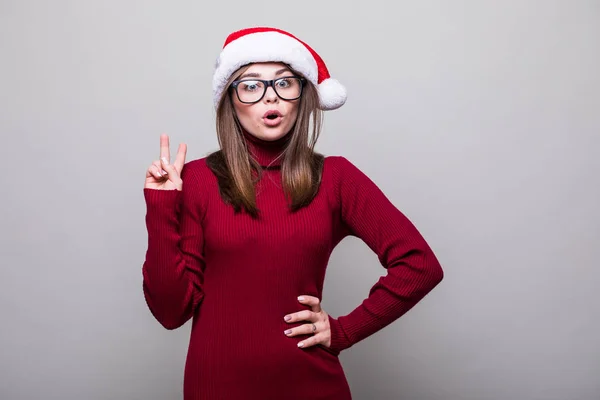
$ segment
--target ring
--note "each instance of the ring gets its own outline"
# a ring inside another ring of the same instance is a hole
[[[317,329],[315,324],[313,323],[312,322],[313,330],[312,329],[313,333],[316,332]]]

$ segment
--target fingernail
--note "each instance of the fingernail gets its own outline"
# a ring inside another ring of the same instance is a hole
[[[284,317],[284,320],[287,321],[291,320],[291,316],[288,315]]]
[[[167,175],[167,172],[163,170],[162,169],[162,173],[163,175]]]
[[[285,330],[287,331],[283,332],[287,335],[291,333],[293,331],[289,330]]]
[[[164,164],[168,165],[168,161],[167,161],[166,157],[162,157],[161,160],[162,160]]]
[[[303,347],[304,343],[300,342],[299,344],[298,342],[298,347]]]
[[[300,301],[304,301],[304,297],[303,296],[299,296],[298,299]]]

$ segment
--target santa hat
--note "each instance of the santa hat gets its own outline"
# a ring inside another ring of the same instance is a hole
[[[280,29],[265,27],[256,27],[244,29],[231,33],[227,38],[216,62],[213,78],[213,98],[216,107],[226,86],[228,80],[235,71],[244,65],[255,62],[283,62],[300,73],[317,87],[321,110],[331,110],[339,108],[345,103],[347,96],[346,89],[336,80],[330,77],[328,69],[319,55],[309,46],[291,34]]]

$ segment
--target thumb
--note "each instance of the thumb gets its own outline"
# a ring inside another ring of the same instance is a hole
[[[164,170],[167,172],[168,178],[170,181],[177,184],[179,182],[180,178],[179,174],[175,168],[173,164],[169,164],[168,160],[164,157],[161,157],[161,164]]]

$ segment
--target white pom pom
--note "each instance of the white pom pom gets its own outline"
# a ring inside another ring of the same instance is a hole
[[[338,81],[329,77],[318,85],[318,91],[320,103],[320,108],[323,110],[333,110],[338,108],[342,106],[345,102],[347,98],[347,92],[344,86]]]

